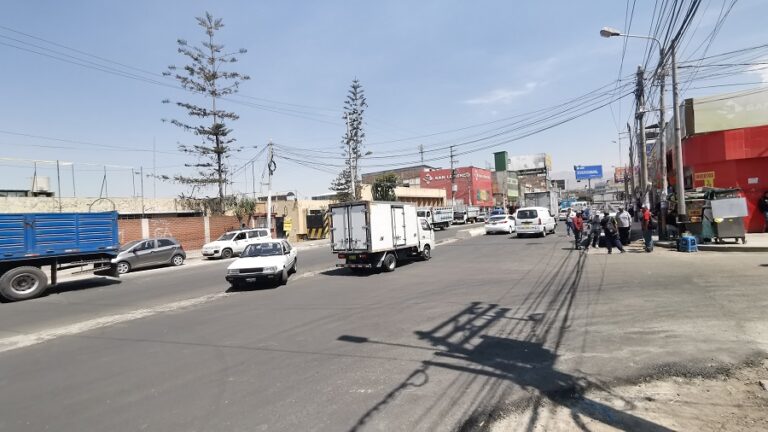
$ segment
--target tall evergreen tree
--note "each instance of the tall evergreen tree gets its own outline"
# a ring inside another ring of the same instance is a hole
[[[183,39],[177,40],[178,52],[190,62],[181,68],[171,65],[164,74],[177,80],[182,88],[193,94],[202,96],[209,102],[205,105],[197,105],[191,102],[175,101],[176,105],[185,110],[189,120],[185,121],[173,119],[169,122],[198,137],[200,141],[195,144],[179,144],[179,150],[196,157],[196,162],[185,165],[197,169],[196,174],[190,176],[180,175],[173,176],[175,181],[184,184],[201,187],[216,185],[218,189],[218,212],[223,211],[224,187],[227,182],[228,160],[233,153],[239,151],[232,136],[232,129],[228,127],[226,122],[236,120],[240,117],[236,113],[220,109],[220,98],[237,92],[241,82],[250,79],[246,74],[223,70],[224,65],[237,62],[237,55],[246,53],[245,49],[225,53],[224,46],[215,42],[215,36],[224,25],[220,18],[215,18],[207,11],[205,16],[196,18],[198,25],[202,27],[207,37],[199,46],[191,46]],[[198,119],[201,124],[191,124],[192,119]]]
[[[361,184],[358,177],[357,166],[359,160],[363,154],[363,143],[365,136],[363,128],[363,114],[368,105],[364,93],[362,86],[356,77],[352,83],[345,102],[343,117],[347,124],[347,131],[343,137],[341,146],[346,166],[332,182],[330,190],[336,192],[339,201],[350,201],[360,199]],[[352,191],[352,183],[353,177],[356,190]]]

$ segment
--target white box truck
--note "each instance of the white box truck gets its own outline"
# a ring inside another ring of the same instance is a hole
[[[480,213],[479,207],[473,206],[462,205],[454,207],[454,218],[453,222],[457,224],[476,223]]]
[[[426,260],[431,259],[431,251],[434,247],[434,232],[428,220],[417,216],[416,208],[410,204],[393,202],[374,202],[363,201],[333,204],[328,207],[331,214],[331,249],[343,262],[336,266],[354,269],[379,269],[389,272],[394,270],[399,260],[419,258]]]
[[[424,207],[416,209],[418,217],[426,218],[431,224],[434,229],[441,229],[443,230],[449,227],[453,221],[454,215],[452,207]]]

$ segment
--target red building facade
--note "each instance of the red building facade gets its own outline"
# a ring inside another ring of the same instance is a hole
[[[758,200],[768,189],[768,126],[755,127],[707,133],[688,137],[683,142],[684,169],[686,177],[686,186],[694,188],[708,186],[722,188],[740,187],[747,201],[749,215],[745,220],[745,226],[748,232],[764,232],[764,219],[757,207]],[[670,169],[670,185],[675,184],[674,171]]]
[[[495,203],[493,197],[492,191],[493,185],[491,171],[475,167],[466,167],[456,168],[456,177],[455,182],[456,186],[455,199],[457,204],[464,204],[482,207],[493,207]],[[450,202],[452,185],[451,178],[451,169],[441,169],[421,173],[420,178],[420,187],[427,188],[444,189],[446,192],[446,196]]]

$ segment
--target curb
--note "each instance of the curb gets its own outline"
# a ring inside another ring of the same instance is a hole
[[[768,246],[758,246],[736,245],[722,245],[698,244],[697,247],[699,251],[718,252],[768,252]],[[676,242],[668,241],[656,241],[653,245],[670,249],[676,249],[677,246]]]

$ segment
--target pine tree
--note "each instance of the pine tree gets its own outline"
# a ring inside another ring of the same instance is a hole
[[[218,212],[223,211],[224,199],[224,187],[227,182],[228,160],[233,153],[239,151],[232,136],[232,129],[227,127],[226,121],[235,121],[240,117],[234,112],[222,110],[219,106],[221,98],[237,92],[241,82],[250,79],[246,74],[221,70],[224,65],[237,62],[237,55],[246,53],[246,49],[240,49],[234,52],[226,53],[223,45],[215,42],[216,32],[224,27],[222,20],[214,18],[210,13],[206,12],[205,16],[196,18],[198,25],[204,29],[207,39],[201,42],[199,46],[190,46],[183,38],[177,41],[179,53],[191,62],[180,69],[172,65],[163,74],[176,79],[182,88],[193,94],[202,96],[211,103],[207,107],[188,102],[175,101],[176,105],[185,110],[189,119],[199,119],[202,124],[195,125],[185,121],[173,119],[168,122],[198,137],[201,142],[194,144],[179,144],[179,151],[195,156],[197,161],[186,165],[197,169],[196,174],[191,176],[179,175],[174,176],[173,180],[179,183],[200,187],[218,186]]]
[[[363,153],[363,142],[365,135],[363,128],[363,114],[367,106],[363,88],[359,81],[355,78],[352,83],[345,102],[343,118],[347,121],[347,131],[342,140],[342,147],[346,166],[331,184],[330,190],[336,192],[339,201],[351,201],[360,199],[361,185],[357,173],[357,164]],[[355,192],[351,191],[353,175],[355,176]]]

